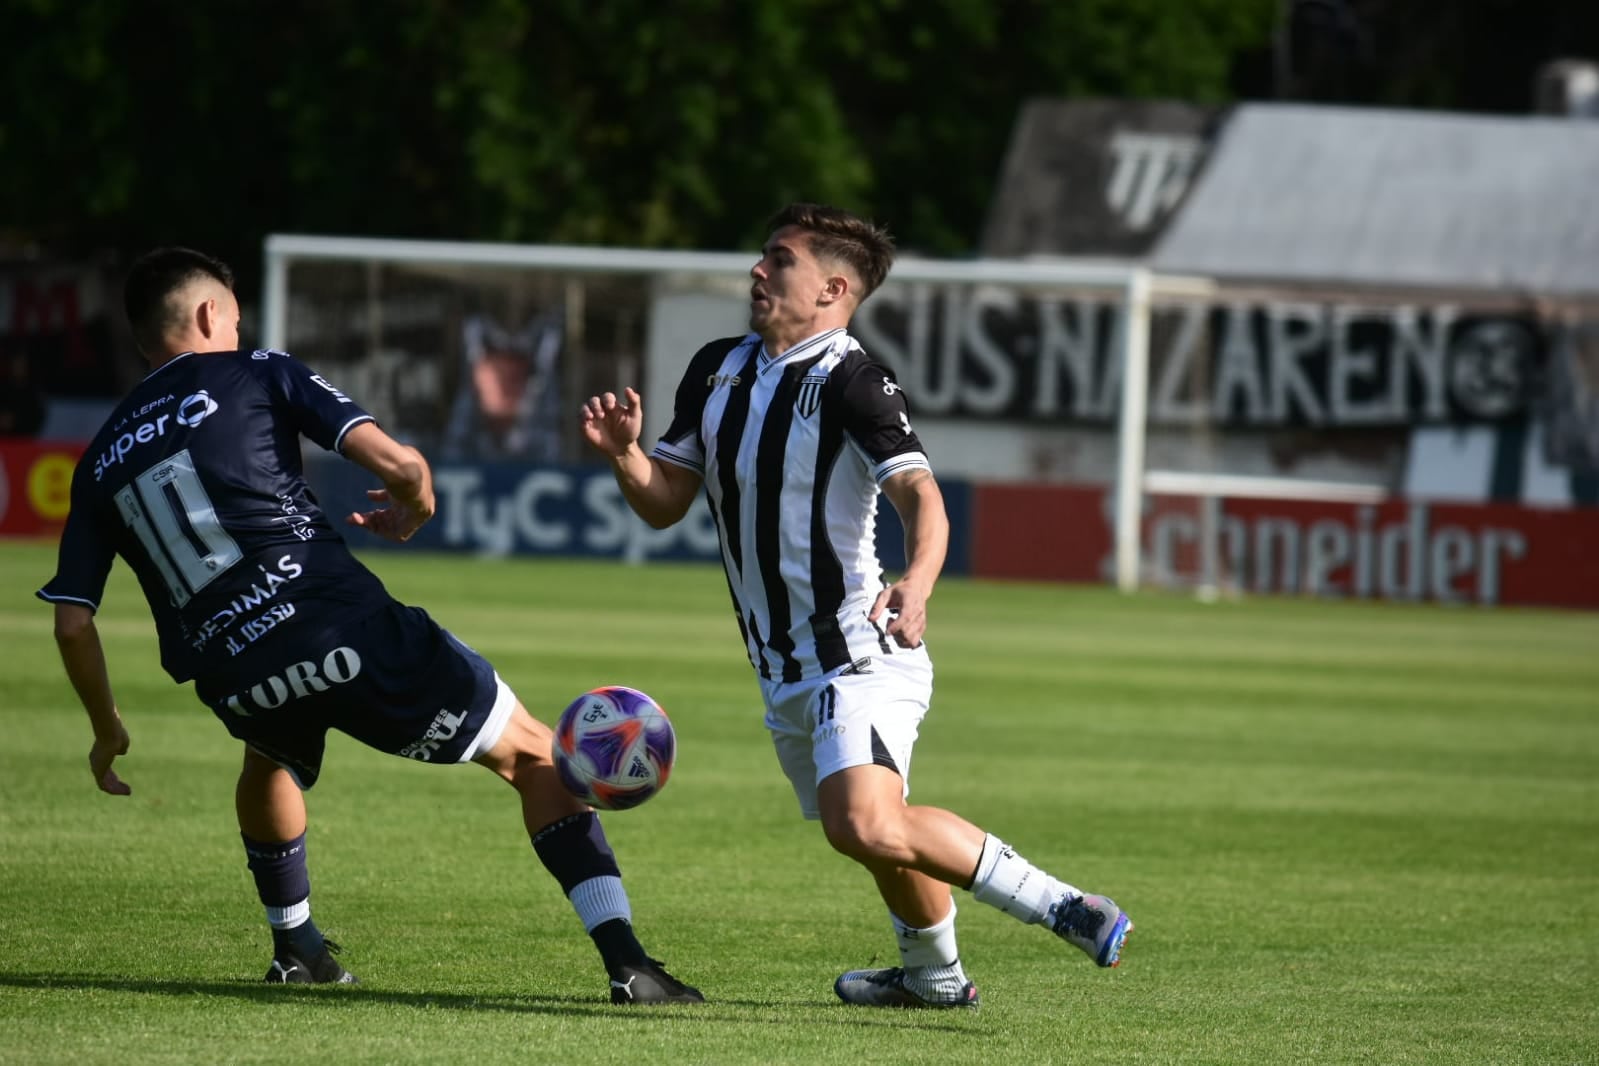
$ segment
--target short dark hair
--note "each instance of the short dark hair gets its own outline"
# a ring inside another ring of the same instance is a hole
[[[167,330],[180,327],[186,310],[175,305],[170,297],[195,280],[210,278],[232,291],[235,279],[231,268],[222,261],[192,249],[176,246],[159,248],[146,253],[132,264],[124,284],[124,308],[136,343],[146,352],[157,350]]]
[[[863,284],[860,300],[864,301],[885,279],[893,262],[895,251],[894,240],[886,229],[869,220],[839,208],[809,202],[795,202],[775,214],[769,224],[769,232],[789,226],[799,227],[809,232],[812,251],[819,257],[843,262],[854,270]]]

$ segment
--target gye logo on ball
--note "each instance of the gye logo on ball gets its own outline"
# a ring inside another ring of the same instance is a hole
[[[165,435],[172,420],[187,428],[194,428],[218,410],[218,406],[206,390],[200,390],[183,399],[178,405],[175,414],[162,414],[149,421],[142,422],[118,435],[96,459],[93,473],[96,481],[101,480],[107,470],[121,462],[137,445],[148,443]]]

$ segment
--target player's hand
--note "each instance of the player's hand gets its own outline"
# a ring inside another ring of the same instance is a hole
[[[926,605],[929,591],[918,583],[901,580],[880,591],[867,618],[875,625],[886,612],[890,619],[883,631],[901,647],[912,648],[920,646],[927,624]]]
[[[131,788],[119,778],[112,768],[115,758],[127,753],[130,742],[128,732],[119,722],[113,735],[106,737],[97,736],[89,755],[90,769],[98,788],[107,794],[125,796],[131,794]]]
[[[388,505],[369,511],[351,513],[346,520],[348,524],[367,529],[376,535],[395,542],[405,542],[431,517],[432,512],[415,505],[392,499],[388,489],[369,489],[366,494],[372,502]]]
[[[621,400],[612,392],[592,397],[584,404],[581,413],[581,423],[584,436],[593,447],[611,457],[619,457],[637,442],[642,432],[643,419],[640,395],[632,388],[627,387]]]

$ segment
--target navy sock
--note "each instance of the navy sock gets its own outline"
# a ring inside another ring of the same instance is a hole
[[[279,843],[258,841],[241,832],[249,868],[255,880],[259,898],[267,910],[272,929],[275,955],[292,954],[304,960],[312,959],[324,949],[324,937],[309,916],[309,880],[306,862],[305,833],[292,840]]]
[[[577,885],[597,877],[620,877],[619,867],[598,819],[593,812],[582,812],[559,820],[533,834],[531,840],[539,859],[568,896]],[[645,961],[646,955],[629,922],[622,918],[614,918],[595,926],[589,933],[610,972],[623,965],[637,965]]]
[[[563,894],[569,895],[577,885],[594,877],[607,876],[620,877],[619,867],[598,820],[590,810],[558,820],[541,829],[531,837],[534,849],[541,862],[560,884]]]

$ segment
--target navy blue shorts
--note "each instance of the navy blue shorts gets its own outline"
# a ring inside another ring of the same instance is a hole
[[[281,648],[270,647],[225,673],[196,678],[195,691],[234,736],[290,771],[302,789],[309,789],[319,777],[327,730],[336,729],[379,751],[428,762],[464,763],[492,747],[502,734],[517,701],[485,658],[437,625],[423,609],[395,602],[318,640],[300,639]]]

